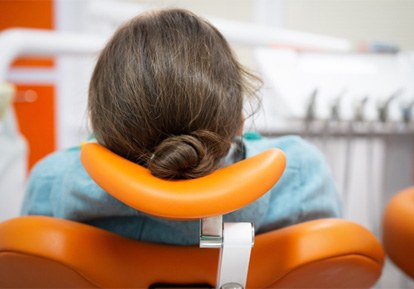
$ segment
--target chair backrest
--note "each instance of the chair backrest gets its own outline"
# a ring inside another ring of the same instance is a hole
[[[147,288],[154,284],[207,284],[214,286],[216,278],[219,249],[203,249],[195,247],[169,246],[130,240],[100,229],[83,224],[49,217],[33,216],[13,219],[0,224],[0,288]],[[340,219],[324,219],[299,224],[257,236],[252,252],[246,288],[370,288],[380,276],[384,257],[381,247],[370,232],[356,224]]]
[[[75,287],[90,288],[148,288],[153,285],[180,284],[201,284],[215,286],[219,253],[219,249],[204,249],[196,247],[171,246],[147,243],[128,239],[97,228],[75,222],[48,217],[32,216],[13,219],[0,224],[0,288],[22,287],[41,288]],[[256,236],[255,243],[252,251],[246,288],[370,288],[381,274],[384,258],[381,246],[370,232],[356,224],[341,219],[322,219],[292,226]],[[141,210],[158,216],[179,219],[191,219],[221,214],[238,209],[266,192],[281,175],[285,162],[283,155],[277,150],[249,159],[196,180],[182,181],[159,181],[142,168],[137,168],[135,164],[129,163],[96,144],[87,144],[82,150],[82,160],[91,176],[106,190],[122,201]],[[150,198],[154,193],[163,206],[141,206],[138,198]],[[171,212],[167,206],[169,201],[177,205],[187,198],[195,200]],[[222,184],[230,184],[236,188],[237,195]],[[131,173],[123,174],[117,173],[126,166]],[[112,180],[107,183],[105,175],[102,171],[109,173]],[[118,194],[119,183],[127,192]],[[259,186],[248,179],[258,177]],[[270,176],[263,172],[270,168],[274,173]],[[199,196],[205,192],[201,188],[208,187],[207,196]],[[264,183],[263,174],[272,181]],[[229,194],[233,197],[223,198],[222,194]],[[220,201],[227,204],[217,206]],[[252,192],[254,197],[246,196]],[[110,168],[119,166],[115,171]],[[185,184],[191,181],[191,187]],[[221,182],[221,186],[217,186],[216,182]]]
[[[387,254],[393,262],[414,280],[414,187],[410,187],[396,194],[391,200],[385,209],[383,221],[383,241],[385,250]]]

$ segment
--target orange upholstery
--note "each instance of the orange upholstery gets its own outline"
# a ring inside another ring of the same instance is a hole
[[[47,217],[33,216],[16,218],[0,224],[0,288],[81,288],[146,288],[153,283],[202,283],[215,284],[218,256],[218,250],[151,244],[127,239],[100,229],[79,223]],[[382,248],[370,232],[356,224],[341,219],[322,219],[296,225],[257,236],[252,253],[247,284],[247,288],[370,288],[380,276],[384,258]]]
[[[154,284],[206,284],[215,285],[219,255],[219,249],[204,249],[197,247],[172,246],[149,243],[128,239],[88,225],[50,217],[32,216],[16,218],[0,224],[0,288],[146,288]],[[87,144],[82,147],[81,159],[89,173],[103,188],[122,201],[140,210],[157,216],[180,219],[200,218],[233,211],[253,201],[265,193],[281,176],[285,163],[283,152],[271,150],[215,172],[203,178],[181,181],[168,181],[155,178],[145,169],[121,158],[97,144]],[[247,279],[247,288],[370,288],[380,276],[384,259],[382,248],[373,235],[359,225],[341,219],[322,219],[292,226],[256,236]]]
[[[154,177],[147,169],[125,159],[96,143],[87,143],[82,146],[81,155],[81,161],[91,178],[107,192],[126,204],[140,211],[156,216],[175,219],[197,219],[229,213],[247,205],[269,191],[281,176],[285,167],[285,156],[280,150],[272,149],[255,156],[216,171],[207,176],[195,179],[185,180],[165,180]]]
[[[405,273],[414,278],[414,187],[411,187],[400,192],[392,198],[385,210],[383,224],[383,241],[385,250],[394,263],[402,269]]]

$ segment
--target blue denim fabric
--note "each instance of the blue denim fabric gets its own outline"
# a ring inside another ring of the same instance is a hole
[[[32,171],[29,180],[28,188],[22,210],[22,215],[46,215],[86,223],[116,233],[129,238],[153,242],[183,245],[198,244],[198,221],[174,221],[153,217],[133,209],[110,196],[91,180],[80,161],[80,146],[65,150],[55,152],[38,163]],[[244,208],[224,216],[225,221],[242,221],[253,222],[257,233],[261,233],[278,228],[313,219],[329,217],[341,217],[341,201],[328,167],[319,151],[313,146],[297,136],[288,136],[276,138],[247,137],[243,139],[246,157],[255,155],[270,148],[279,148],[285,152],[287,159],[286,168],[280,180],[268,193]]]

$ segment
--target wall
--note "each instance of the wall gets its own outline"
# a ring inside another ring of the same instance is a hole
[[[29,169],[39,160],[56,149],[55,128],[55,88],[51,80],[39,80],[44,75],[49,76],[48,73],[53,73],[54,63],[53,59],[43,58],[21,58],[14,62],[13,68],[8,75],[8,80],[16,85],[17,92],[14,98],[13,104],[18,120],[20,130],[28,142],[29,154],[28,167]],[[0,1],[0,31],[9,28],[20,28],[53,29],[54,25],[53,4],[53,0],[21,0],[19,1]],[[32,79],[38,77],[37,81]],[[33,69],[38,69],[34,73]]]
[[[357,41],[366,40],[371,41],[380,40],[394,42],[398,44],[405,50],[414,50],[414,35],[411,30],[414,26],[414,1],[408,0],[286,0],[286,17],[285,28],[294,29],[315,33],[319,33],[334,36],[343,37],[353,41]]]

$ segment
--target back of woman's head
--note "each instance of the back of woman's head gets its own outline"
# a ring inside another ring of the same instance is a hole
[[[243,96],[250,91],[249,80],[252,76],[244,70],[235,59],[225,39],[212,25],[189,12],[184,10],[174,9],[145,13],[133,19],[117,31],[101,53],[94,71],[89,90],[89,110],[93,130],[98,141],[117,154],[149,168],[154,175],[163,178],[194,178],[208,174],[217,168],[221,160],[228,152],[232,139],[242,127]]]

